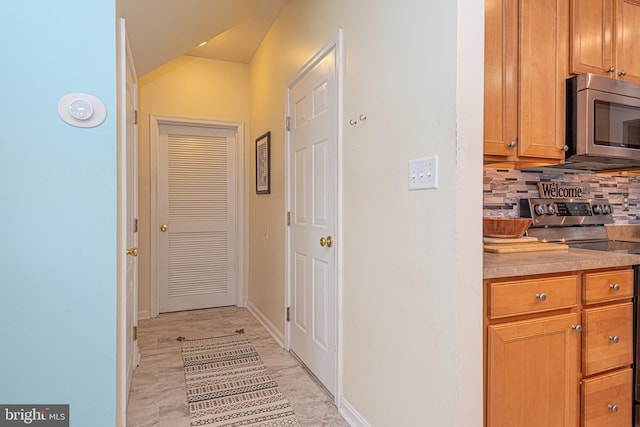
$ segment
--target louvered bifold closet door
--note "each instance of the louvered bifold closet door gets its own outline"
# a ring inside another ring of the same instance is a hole
[[[236,215],[235,186],[235,137],[233,131],[222,129],[181,126],[166,126],[166,132],[161,128],[161,144],[166,142],[166,150],[161,146],[160,154],[166,153],[166,219],[160,219],[168,226],[166,232],[161,232],[166,242],[166,287],[161,289],[160,312],[233,305],[235,301],[236,284],[235,271]]]

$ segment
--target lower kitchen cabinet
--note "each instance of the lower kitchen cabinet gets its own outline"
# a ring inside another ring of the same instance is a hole
[[[580,375],[579,366],[579,335],[572,327],[578,324],[578,314],[573,313],[557,316],[546,316],[536,319],[513,322],[489,326],[487,333],[488,354],[487,379],[487,426],[577,426],[577,381]]]
[[[490,427],[516,426],[521,427],[632,427],[632,419],[633,307],[633,268],[616,268],[567,273],[484,280],[485,366],[485,426]]]

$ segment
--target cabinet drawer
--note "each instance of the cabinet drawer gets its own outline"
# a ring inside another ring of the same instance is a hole
[[[587,379],[582,381],[582,427],[623,427],[632,427],[632,368],[625,369]]]
[[[566,276],[492,283],[489,286],[489,318],[500,318],[515,315],[542,312],[562,308],[573,307],[577,305],[577,289],[579,276],[575,275]]]
[[[629,302],[602,307],[583,309],[583,335],[582,346],[583,374],[587,376],[604,371],[631,364],[633,359],[633,304]]]
[[[634,274],[632,269],[624,270],[606,272],[585,274],[585,278],[583,288],[583,302],[586,304],[630,298],[633,298],[634,288]]]

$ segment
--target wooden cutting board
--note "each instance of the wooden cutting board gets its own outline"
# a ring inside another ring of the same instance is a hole
[[[497,245],[485,244],[484,247],[484,251],[486,252],[502,254],[511,253],[527,252],[548,251],[568,250],[568,245],[557,243],[533,242],[531,243],[498,244]]]
[[[522,243],[526,243],[537,242],[539,238],[533,237],[528,237],[524,237],[514,238],[500,238],[484,237],[482,241],[486,244],[505,244]]]

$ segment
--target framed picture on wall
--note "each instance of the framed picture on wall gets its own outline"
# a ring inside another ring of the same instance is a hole
[[[268,132],[256,139],[256,194],[270,194],[270,132]]]

